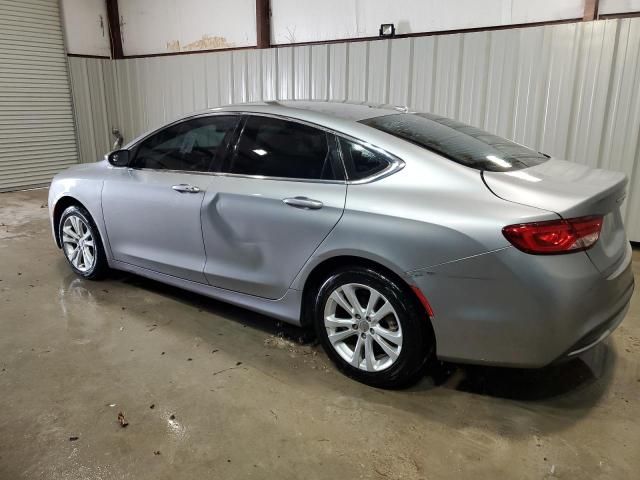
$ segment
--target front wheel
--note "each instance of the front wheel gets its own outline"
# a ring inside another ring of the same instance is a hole
[[[91,280],[96,280],[104,277],[108,270],[108,266],[106,257],[99,232],[89,213],[83,208],[79,206],[70,206],[62,214],[58,228],[63,251],[68,262],[76,274]]]
[[[424,368],[434,353],[434,340],[427,315],[408,289],[395,280],[370,268],[348,267],[334,272],[321,286],[316,297],[315,308],[315,326],[318,337],[329,357],[342,372],[362,383],[381,388],[402,388],[416,382],[424,373]]]

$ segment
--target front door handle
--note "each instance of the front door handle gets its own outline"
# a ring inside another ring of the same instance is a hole
[[[321,201],[310,199],[306,197],[294,197],[290,198],[286,198],[282,200],[285,204],[297,208],[313,210],[321,209],[323,207],[323,203]]]
[[[201,191],[199,187],[193,185],[185,184],[177,184],[179,185],[174,185],[173,184],[172,189],[178,192],[185,193],[198,193]]]

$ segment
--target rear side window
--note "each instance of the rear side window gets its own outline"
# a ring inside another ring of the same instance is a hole
[[[548,157],[521,145],[479,129],[445,117],[424,113],[418,114],[394,114],[362,120],[362,123],[410,142],[441,155],[463,165],[480,170],[497,171],[497,172],[512,171],[535,166],[547,161]]]
[[[299,123],[267,117],[253,116],[248,118],[244,127],[229,168],[229,173],[284,178],[319,180],[343,180],[334,153],[335,149],[329,147],[329,140],[334,140],[325,131]]]
[[[351,180],[358,180],[370,177],[386,169],[390,164],[390,160],[379,153],[365,147],[355,142],[342,138],[339,139],[348,179]]]

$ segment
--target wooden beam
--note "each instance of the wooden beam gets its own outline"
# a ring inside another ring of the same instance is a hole
[[[111,58],[116,59],[120,59],[124,58],[123,52],[121,31],[120,28],[120,17],[117,0],[106,0],[106,5],[110,40]]]
[[[270,17],[270,0],[256,0],[256,19],[257,41],[257,48],[268,48],[271,46]]]
[[[585,4],[583,20],[587,21],[598,20],[598,8],[599,0],[585,0]]]

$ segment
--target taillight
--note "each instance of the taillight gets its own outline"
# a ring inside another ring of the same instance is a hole
[[[504,235],[516,248],[527,253],[536,254],[559,254],[585,250],[593,246],[598,241],[603,221],[603,216],[590,216],[584,217],[513,225],[507,226],[502,229]]]

